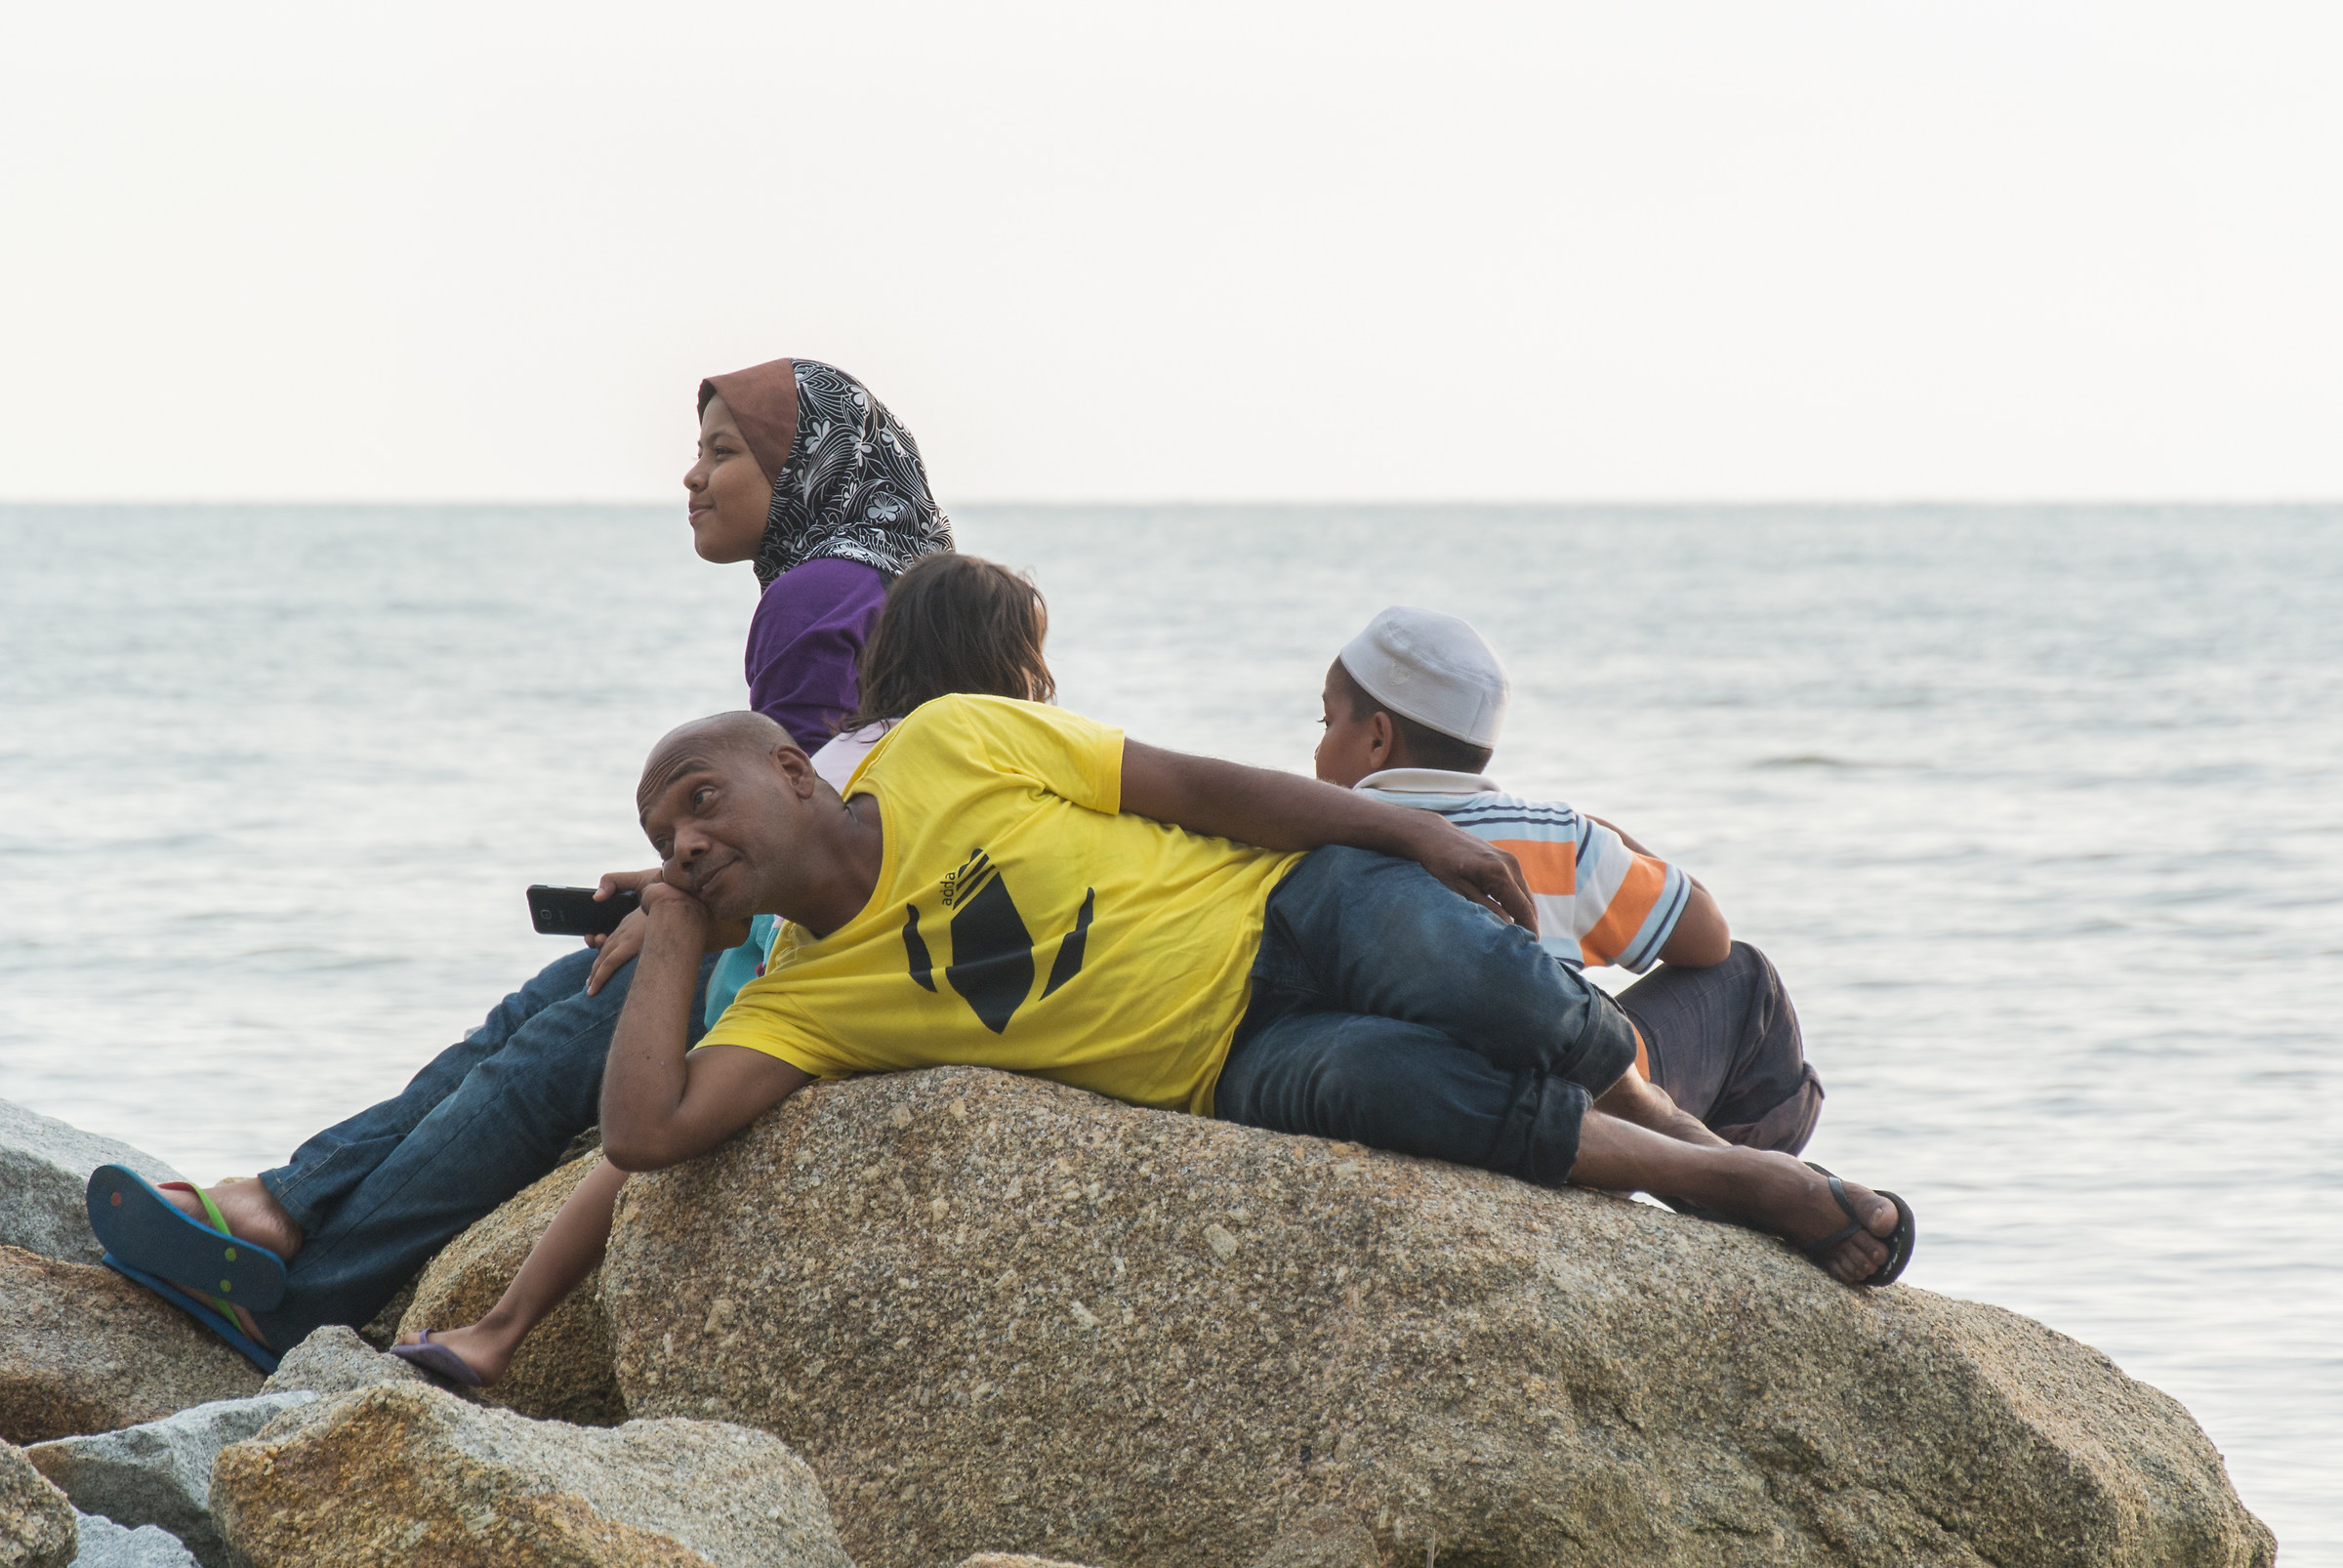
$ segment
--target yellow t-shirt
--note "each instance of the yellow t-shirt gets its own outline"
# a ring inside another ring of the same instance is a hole
[[[849,782],[846,795],[877,798],[884,831],[884,857],[872,900],[848,923],[820,940],[793,922],[782,925],[763,974],[750,982],[699,1043],[763,1051],[819,1078],[964,1063],[1033,1073],[1140,1105],[1211,1114],[1213,1089],[1245,1008],[1267,896],[1298,855],[1256,849],[1121,813],[1122,731],[1048,706],[986,696],[951,696],[925,705],[879,741]]]

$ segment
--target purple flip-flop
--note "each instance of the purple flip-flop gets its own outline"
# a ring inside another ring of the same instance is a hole
[[[388,1352],[428,1372],[468,1387],[482,1387],[484,1382],[463,1358],[449,1347],[432,1341],[432,1331],[424,1330],[419,1343],[394,1345]]]

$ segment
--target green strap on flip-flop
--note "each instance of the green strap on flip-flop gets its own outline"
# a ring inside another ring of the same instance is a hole
[[[200,1201],[211,1226],[222,1235],[233,1239],[233,1233],[223,1212],[206,1189],[191,1183],[186,1183]],[[226,1299],[208,1295],[201,1298],[223,1314],[234,1321],[234,1307]],[[235,1258],[234,1248],[226,1251],[226,1260],[233,1261]]]

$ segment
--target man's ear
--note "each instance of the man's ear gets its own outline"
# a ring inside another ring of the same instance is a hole
[[[1395,765],[1395,753],[1398,742],[1396,728],[1387,713],[1377,709],[1372,716],[1370,722],[1371,728],[1370,741],[1371,752],[1381,766]]]
[[[819,777],[812,767],[809,757],[802,750],[792,746],[775,745],[768,757],[768,765],[772,766],[787,788],[801,799],[810,799],[819,788]]]

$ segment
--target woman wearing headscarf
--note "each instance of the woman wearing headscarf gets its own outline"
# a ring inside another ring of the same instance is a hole
[[[857,709],[853,666],[893,579],[921,557],[953,548],[949,521],[931,497],[916,441],[853,376],[817,360],[782,359],[704,380],[699,389],[701,431],[699,458],[685,476],[696,551],[712,562],[753,561],[763,591],[750,630],[745,664],[751,706],[781,723],[809,754],[822,745],[839,720]]]
[[[176,1181],[158,1188],[122,1166],[101,1166],[91,1178],[91,1213],[109,1264],[183,1307],[264,1368],[322,1324],[365,1325],[455,1234],[555,1167],[574,1137],[596,1122],[602,1068],[638,944],[639,919],[601,946],[568,953],[503,1001],[479,1027],[426,1066],[400,1094],[307,1140],[284,1167],[200,1189]],[[746,660],[751,701],[812,753],[843,719],[859,711],[855,663],[894,578],[922,557],[953,549],[949,522],[931,496],[916,443],[883,404],[851,375],[819,361],[779,359],[701,383],[699,456],[684,477],[695,549],[711,562],[752,561],[764,588],[751,624]]]

